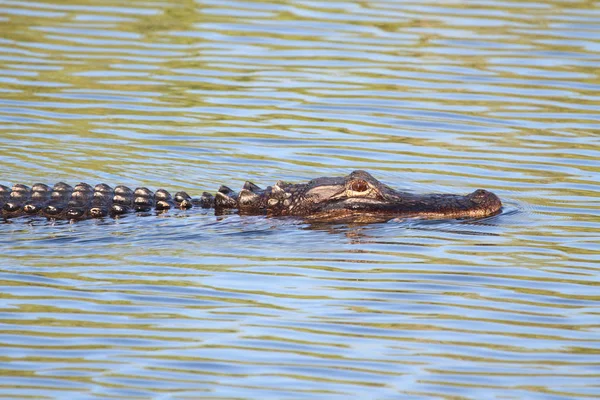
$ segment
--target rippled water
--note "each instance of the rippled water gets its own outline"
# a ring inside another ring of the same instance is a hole
[[[482,187],[500,194],[506,206],[501,215],[481,221],[399,221],[361,226],[311,225],[299,220],[215,215],[203,210],[71,224],[19,219],[0,225],[0,396],[11,398],[414,398],[596,398],[600,396],[600,139],[600,8],[595,1],[356,1],[33,1],[1,0],[0,5],[0,183],[106,182],[184,190],[196,195],[224,184],[237,189],[248,179],[265,186],[279,180],[300,181],[364,169],[393,187],[420,192],[435,191],[465,193]]]

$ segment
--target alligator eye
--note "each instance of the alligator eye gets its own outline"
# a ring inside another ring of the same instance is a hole
[[[364,192],[368,190],[369,186],[366,181],[362,180],[356,180],[350,183],[350,189],[355,192]]]

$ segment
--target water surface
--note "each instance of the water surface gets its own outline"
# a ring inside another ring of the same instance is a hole
[[[247,180],[266,186],[280,180],[301,181],[363,169],[393,187],[418,192],[466,193],[482,187],[496,192],[506,204],[501,215],[478,221],[399,221],[367,225],[311,225],[298,219],[220,216],[202,210],[74,223],[19,219],[0,224],[0,396],[11,398],[349,398],[596,398],[600,396],[600,262],[600,130],[600,10],[596,2],[317,1],[26,1],[0,1],[0,180],[2,184],[67,181],[157,187],[196,195],[224,184],[237,189]]]

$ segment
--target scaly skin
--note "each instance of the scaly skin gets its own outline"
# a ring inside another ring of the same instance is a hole
[[[132,212],[164,211],[173,208],[187,209],[196,206],[215,209],[217,215],[228,209],[237,209],[241,215],[295,216],[313,221],[334,222],[381,222],[396,218],[450,219],[459,218],[480,218],[498,214],[503,206],[500,199],[493,193],[480,189],[465,196],[449,194],[430,194],[420,195],[394,190],[378,181],[365,171],[355,171],[344,177],[322,177],[300,184],[292,184],[279,181],[274,185],[263,189],[247,181],[238,194],[226,186],[221,186],[214,196],[206,192],[198,199],[192,199],[186,192],[178,192],[173,196],[163,188],[153,192],[143,186],[134,190],[124,186],[110,187],[102,183],[93,187],[83,182],[73,187],[61,182],[50,188],[43,184],[36,184],[31,187],[19,184],[10,188],[0,185],[0,206],[3,219],[29,215],[38,215],[53,219],[78,220],[120,215]]]

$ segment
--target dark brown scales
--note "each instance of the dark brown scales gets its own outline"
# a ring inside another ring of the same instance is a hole
[[[3,208],[10,195],[11,191],[12,190],[8,187],[3,185],[0,185],[0,213],[2,213]]]
[[[45,207],[46,207],[50,200],[51,190],[46,184],[37,183],[32,186],[32,191],[30,200],[25,203],[23,207],[23,213],[30,215],[34,215],[38,213]]]
[[[193,207],[193,200],[186,192],[180,191],[175,194],[174,201],[177,208],[182,209],[188,209]]]
[[[16,216],[22,214],[23,207],[28,200],[30,199],[31,195],[31,190],[28,186],[20,184],[15,184],[12,188],[10,193],[3,206],[3,212],[7,217]]]
[[[173,207],[174,203],[170,193],[164,189],[160,189],[156,191],[154,197],[156,210],[162,211],[167,210]]]
[[[108,216],[112,207],[113,192],[113,188],[105,184],[99,184],[94,187],[94,192],[92,201],[90,206],[89,215],[92,218],[100,218]]]
[[[125,214],[133,210],[133,192],[130,188],[120,185],[114,188],[114,195],[112,199],[112,203],[111,212],[112,215],[120,215]]]
[[[72,220],[79,220],[87,218],[91,205],[93,199],[94,191],[92,187],[85,183],[79,183],[74,189],[65,211],[65,218]]]
[[[53,188],[50,196],[50,200],[47,205],[40,210],[40,214],[48,218],[59,219],[65,219],[65,214],[64,212],[67,206],[74,188],[64,182],[60,182],[55,184]]]
[[[334,222],[381,222],[396,218],[417,218],[436,219],[459,218],[481,218],[499,213],[502,207],[500,199],[493,193],[479,189],[467,195],[439,194],[419,194],[397,191],[380,182],[365,171],[355,171],[344,177],[327,177],[317,178],[305,183],[293,184],[280,181],[263,189],[247,181],[239,193],[222,185],[214,195],[204,192],[199,199],[193,199],[185,192],[178,192],[173,196],[163,188],[153,192],[145,187],[139,187],[134,190],[122,185],[112,188],[104,183],[92,187],[85,183],[80,183],[73,188],[64,182],[57,183],[51,190],[45,184],[35,184],[30,188],[25,185],[15,185],[11,188],[0,185],[0,209],[4,219],[26,215],[41,215],[48,218],[76,220],[120,215],[132,212],[164,212],[172,208],[186,209],[196,206],[215,209],[217,215],[228,209],[236,209],[242,215],[292,216],[301,217],[311,221]]]
[[[135,211],[140,212],[147,212],[152,210],[155,206],[154,193],[146,187],[140,187],[134,190],[134,207]]]

